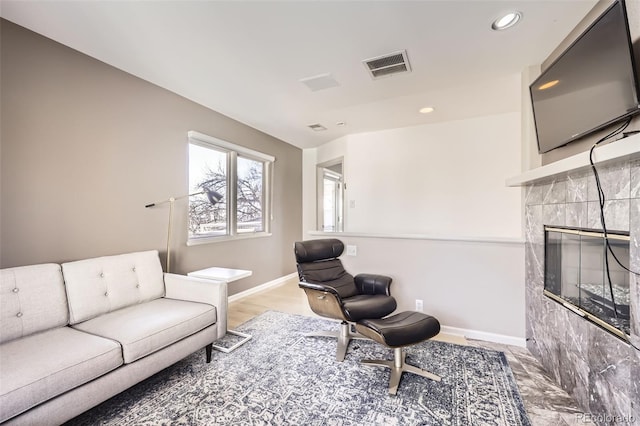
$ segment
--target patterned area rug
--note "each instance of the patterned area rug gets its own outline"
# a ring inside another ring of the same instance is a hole
[[[393,351],[372,341],[360,340],[352,341],[344,363],[335,361],[336,340],[328,338],[303,337],[304,333],[320,330],[338,329],[337,322],[270,311],[242,325],[238,330],[253,334],[253,339],[230,354],[214,351],[212,363],[206,365],[203,350],[194,354],[71,421],[72,425],[170,425],[362,425],[530,425],[511,370],[502,352],[431,341],[423,342],[407,349],[407,361],[442,376],[441,383],[404,372],[396,397],[388,394],[389,369],[360,365],[360,359],[393,359]]]

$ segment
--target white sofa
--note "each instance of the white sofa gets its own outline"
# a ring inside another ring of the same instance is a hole
[[[227,283],[163,273],[157,251],[148,251],[78,261],[61,264],[45,264],[4,269],[0,273],[0,421],[9,424],[61,424],[200,349],[205,348],[207,363],[211,358],[211,344],[226,333],[227,301]]]

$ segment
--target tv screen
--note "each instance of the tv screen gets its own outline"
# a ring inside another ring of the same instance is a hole
[[[539,151],[543,154],[608,125],[640,112],[638,77],[635,67],[624,2],[619,0],[607,9],[579,38],[530,85],[530,90]]]

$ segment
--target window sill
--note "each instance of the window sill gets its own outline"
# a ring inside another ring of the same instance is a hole
[[[186,245],[191,246],[201,245],[215,243],[249,239],[269,237],[273,234],[269,232],[257,232],[259,233],[242,234],[230,236],[230,235],[223,236],[207,237],[188,239]]]

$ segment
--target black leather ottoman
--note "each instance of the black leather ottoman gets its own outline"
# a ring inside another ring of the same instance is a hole
[[[431,338],[438,334],[440,330],[440,322],[435,318],[420,312],[406,311],[381,319],[367,319],[356,322],[356,330],[363,335],[386,346],[394,349],[394,360],[363,360],[362,363],[381,366],[391,369],[391,374],[389,384],[389,394],[396,395],[402,372],[409,372],[437,381],[442,379],[438,376],[413,365],[405,364],[406,353],[401,348],[412,345]]]

